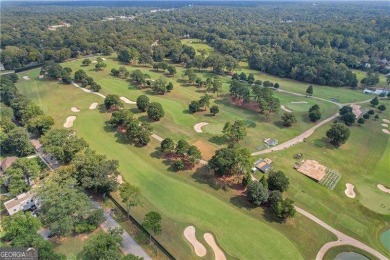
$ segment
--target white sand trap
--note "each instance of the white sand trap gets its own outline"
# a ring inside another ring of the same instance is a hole
[[[383,122],[388,123],[390,123],[390,120],[384,119],[383,118]]]
[[[384,185],[380,184],[379,185],[378,183],[377,188],[384,192],[389,193],[390,193],[390,189],[386,188]]]
[[[295,101],[297,102],[292,102],[290,103],[297,104],[305,104],[309,102],[303,101]]]
[[[387,128],[388,126],[388,124],[381,124],[382,126]]]
[[[21,77],[25,80],[29,80],[31,79],[27,76],[26,76]]]
[[[389,130],[387,129],[382,129],[383,132],[387,134],[390,134]]]
[[[184,235],[187,240],[189,241],[194,248],[195,252],[197,256],[202,257],[206,255],[207,251],[203,244],[200,243],[197,239],[195,235],[195,227],[193,226],[188,226],[184,231]]]
[[[216,260],[226,260],[226,258],[223,252],[218,246],[215,241],[213,235],[209,233],[205,233],[204,236],[204,238],[206,241],[210,246],[213,249],[215,257]]]
[[[96,107],[99,105],[97,104],[99,103],[95,102],[93,103],[89,106],[89,110],[90,108],[91,110],[96,109]]]
[[[118,175],[117,177],[117,181],[119,184],[123,184],[124,182],[121,175]]]
[[[97,61],[95,60],[90,63],[97,63]]]
[[[132,101],[125,97],[121,97],[119,98],[127,104],[136,104],[136,102]]]
[[[71,110],[72,112],[76,112],[76,113],[81,111],[76,107],[72,107]]]
[[[39,78],[40,79],[44,78],[44,75],[39,75],[38,79]]]
[[[104,61],[107,59],[104,58],[100,58]]]
[[[202,127],[209,124],[210,123],[204,122],[200,122],[202,123],[196,123],[198,124],[194,125],[194,130],[198,133],[202,133],[203,131],[202,132]]]
[[[73,126],[73,122],[76,120],[76,116],[71,116],[67,117],[66,121],[63,126],[66,128],[69,128]]]
[[[361,115],[362,111],[361,110],[361,106],[354,104],[352,104],[350,105],[353,110],[352,112],[356,115],[357,118]]]
[[[288,109],[283,105],[281,105],[282,110],[283,110],[289,113],[292,113],[292,111]]]
[[[349,183],[348,184],[347,182],[346,187],[345,193],[347,197],[351,198],[355,198],[356,196],[356,195],[354,191],[354,185],[353,185]]]

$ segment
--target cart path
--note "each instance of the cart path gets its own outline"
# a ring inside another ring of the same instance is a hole
[[[322,260],[325,254],[330,248],[339,246],[344,245],[351,245],[357,248],[359,248],[368,252],[382,260],[389,259],[383,255],[379,252],[363,243],[337,230],[305,210],[296,206],[294,206],[297,212],[308,218],[321,226],[337,236],[338,240],[326,243],[322,247],[317,254],[316,260]],[[258,181],[256,177],[252,173],[251,176],[252,181]]]
[[[295,209],[301,214],[318,224],[329,231],[336,235],[339,241],[334,241],[326,243],[318,252],[316,258],[317,260],[323,259],[325,254],[330,248],[339,246],[344,245],[350,245],[368,252],[373,255],[382,260],[389,259],[379,252],[363,243],[337,230],[332,227],[316,217],[308,212],[296,206],[295,205]]]
[[[255,152],[254,152],[250,155],[254,156],[264,154],[285,149],[290,147],[296,144],[304,141],[304,140],[312,135],[316,129],[329,122],[337,118],[339,114],[338,112],[330,117],[318,123],[298,136],[295,137],[285,142],[274,147],[268,149]],[[313,96],[309,98],[312,98],[325,101],[336,105],[341,108],[342,106],[347,105],[360,104],[367,103],[371,101],[371,99],[353,103],[346,103],[344,104],[335,102],[325,99]],[[277,91],[288,93],[293,95],[302,96],[306,97],[306,95],[288,91],[283,90],[279,90]]]

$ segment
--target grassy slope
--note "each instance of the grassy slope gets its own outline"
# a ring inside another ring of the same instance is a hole
[[[369,213],[367,217],[362,217],[365,213],[365,209],[360,206],[358,202],[351,203],[351,201],[346,199],[345,195],[343,195],[343,189],[342,187],[345,182],[343,180],[346,176],[343,170],[338,167],[331,167],[332,161],[334,159],[333,165],[338,166],[344,164],[350,160],[344,156],[337,160],[332,156],[330,157],[322,158],[322,150],[318,150],[318,140],[315,149],[307,149],[305,154],[310,154],[314,153],[314,157],[318,156],[317,160],[322,161],[322,159],[331,158],[327,161],[331,161],[329,167],[339,170],[342,174],[343,178],[334,192],[326,190],[316,184],[300,175],[296,175],[296,173],[291,171],[291,163],[292,159],[290,161],[282,159],[281,157],[291,158],[295,150],[282,151],[289,153],[290,157],[286,156],[277,156],[278,162],[276,163],[277,167],[283,168],[288,172],[294,184],[289,193],[292,194],[296,202],[300,205],[307,208],[311,212],[324,219],[329,219],[329,223],[348,232],[353,235],[357,233],[363,234],[364,231],[369,230],[370,232],[370,237],[361,239],[369,242],[367,243],[373,244],[378,248],[382,248],[377,242],[378,233],[377,235],[378,226],[383,227],[384,225],[388,225],[388,219],[374,214]],[[99,75],[93,76],[100,84],[109,84],[111,90],[115,93],[122,94],[125,89],[121,88],[126,87],[121,84],[122,80],[113,78],[112,76],[108,76],[119,82],[116,84],[112,84],[112,80],[105,77],[107,81],[106,83],[98,81]],[[350,101],[349,98],[356,100],[363,100],[367,99],[367,96],[348,89],[338,89],[337,92],[342,91],[342,98],[346,98],[345,102]],[[179,136],[180,132],[184,138],[191,129],[192,132],[192,122],[186,128],[185,130],[178,130],[178,133],[175,133],[175,136]],[[176,90],[180,87],[180,94],[190,91],[194,95],[193,87],[183,87],[175,86]],[[375,165],[379,155],[383,155],[383,151],[379,148],[378,152],[370,162],[373,165]],[[385,156],[382,156],[382,163],[378,164],[378,168],[387,169],[386,160]],[[177,122],[183,123],[182,119],[187,119],[193,115],[187,115],[181,118],[176,114],[171,117],[176,117]],[[221,195],[223,193],[210,190],[215,196],[224,199],[229,196]],[[261,216],[260,210],[248,210],[248,214]],[[344,216],[343,215],[339,220],[333,212],[338,212],[342,207]],[[178,177],[180,177],[185,182],[191,183],[192,181],[184,175]],[[334,88],[325,87],[326,91],[325,95],[329,95]],[[322,131],[315,134],[323,137],[326,129],[322,127]],[[195,183],[200,189],[207,190],[209,189],[198,183]],[[376,143],[381,147],[383,147],[383,140],[379,139]],[[360,187],[352,181],[357,187],[358,197],[359,195],[359,189],[364,189],[364,185]],[[362,228],[361,223],[370,223],[367,228]],[[367,142],[372,143],[372,138],[366,136]],[[162,99],[168,99],[170,95],[175,93],[171,93],[171,94],[163,96]],[[131,99],[135,99],[137,95],[133,96],[125,95]],[[352,178],[357,174],[354,172],[348,175]],[[163,129],[162,127],[161,132],[171,131],[171,129]],[[301,85],[299,89],[303,91],[307,88]],[[359,143],[361,135],[355,140]],[[282,84],[280,79],[274,81]],[[351,147],[351,151],[356,151],[354,147]],[[237,108],[230,109],[233,111],[239,110]],[[300,190],[298,189],[305,190],[305,192],[297,192]],[[200,122],[197,118],[193,122]],[[178,178],[173,174],[171,174],[173,178]],[[159,128],[157,125],[156,130],[159,132]],[[379,201],[378,199],[374,198],[373,201]],[[370,207],[370,202],[365,205]],[[377,194],[379,197],[384,194]],[[361,202],[364,204],[364,197]],[[298,86],[293,86],[293,88],[298,88]],[[187,106],[182,106],[184,110]],[[360,148],[365,148],[363,144]],[[344,154],[348,156],[348,151]],[[366,181],[362,180],[362,185]],[[172,101],[172,106],[176,106],[175,105]],[[376,189],[369,188],[371,191]],[[159,98],[160,96],[152,96]],[[215,131],[219,131],[217,127]],[[244,111],[247,115],[248,112]],[[94,72],[88,72],[89,74]],[[224,118],[226,116],[220,116]],[[367,123],[364,127],[367,127]],[[306,255],[310,257],[310,254]],[[168,114],[167,121],[169,118]],[[293,149],[298,149],[294,147]],[[365,154],[363,154],[364,159]],[[329,204],[334,204],[330,206]],[[186,125],[187,123],[182,124]],[[300,145],[295,146],[299,147]],[[151,74],[153,73],[147,72]],[[387,184],[383,182],[383,184]],[[377,191],[373,192],[377,193]],[[353,220],[357,219],[357,221]],[[313,250],[314,254],[315,250]]]
[[[87,109],[91,101],[95,101],[95,96],[80,91],[76,89],[78,93],[78,99],[88,98],[78,107],[83,111],[77,114],[77,118],[74,124],[75,128],[81,136],[85,138],[92,148],[103,154],[120,161],[120,170],[123,174],[125,179],[141,186],[147,203],[138,215],[140,220],[143,216],[142,210],[156,209],[163,214],[164,218],[171,220],[172,224],[166,225],[167,235],[161,237],[165,245],[172,250],[176,250],[177,245],[184,245],[178,247],[178,255],[182,258],[188,258],[191,249],[183,239],[181,233],[184,227],[190,223],[194,224],[201,229],[213,232],[221,246],[228,254],[239,258],[252,259],[260,256],[264,258],[302,258],[297,248],[307,257],[312,257],[323,243],[333,238],[316,225],[311,225],[308,220],[298,216],[296,221],[289,225],[280,225],[279,229],[288,233],[294,231],[294,235],[283,234],[273,228],[263,219],[257,219],[249,216],[249,212],[245,212],[233,207],[229,203],[209,194],[210,188],[205,185],[201,188],[189,184],[169,175],[160,159],[149,156],[158,144],[154,141],[146,149],[136,148],[121,142],[113,132],[107,132],[104,123],[108,118],[108,114],[100,113],[96,110],[92,111]],[[70,89],[68,85],[61,88],[52,88],[57,84],[53,82],[42,82],[36,90],[40,95],[30,95],[34,101],[40,100],[41,104],[48,107],[56,107],[56,113],[67,114],[68,109],[76,100],[66,97]],[[304,236],[306,226],[312,226],[314,233],[319,235],[319,239],[312,245],[310,249],[305,251],[293,237],[298,233]],[[18,85],[20,91],[28,95],[30,86],[25,83]],[[61,100],[54,100],[55,95],[62,96]],[[49,114],[54,115],[54,110],[48,109]],[[272,250],[275,246],[279,250]],[[173,226],[181,228],[169,228]],[[153,206],[147,208],[148,204]]]
[[[280,116],[285,112],[282,110],[266,119],[260,117],[258,113],[232,105],[226,98],[215,99],[211,102],[219,106],[221,112],[215,117],[211,117],[207,111],[193,114],[188,113],[188,104],[193,100],[199,99],[200,96],[204,95],[204,89],[198,89],[193,86],[183,85],[182,80],[180,76],[185,68],[177,66],[178,74],[174,77],[168,79],[174,83],[174,90],[170,93],[163,95],[154,95],[149,88],[142,90],[135,86],[130,84],[123,79],[117,78],[110,75],[111,68],[119,68],[119,63],[113,59],[109,58],[106,62],[108,66],[104,71],[97,72],[93,70],[92,66],[88,67],[81,67],[81,60],[69,62],[63,65],[71,67],[75,71],[82,68],[98,82],[102,87],[101,93],[105,94],[112,93],[134,100],[141,94],[145,94],[149,95],[152,101],[156,101],[161,103],[166,113],[164,119],[157,123],[153,123],[154,127],[156,133],[163,136],[168,132],[172,134],[176,140],[183,138],[193,142],[201,138],[212,141],[212,137],[216,134],[220,134],[224,124],[228,121],[232,121],[236,119],[247,120],[253,124],[253,127],[248,128],[248,135],[243,145],[247,147],[252,151],[255,151],[257,146],[261,145],[264,138],[272,137],[277,139],[281,142],[288,140],[314,125],[308,120],[307,111],[312,104],[319,104],[324,119],[334,114],[337,110],[337,106],[323,101],[314,100],[276,92],[276,96],[280,99],[282,104],[293,111],[299,121],[293,129],[289,129],[282,126]],[[212,123],[205,128],[205,133],[196,136],[192,126],[199,122],[207,122]],[[147,67],[139,67],[140,70],[154,78],[164,75],[160,72],[156,72]],[[224,85],[224,93],[228,93],[229,77],[223,77]],[[301,101],[306,100],[309,104],[290,104],[294,101]],[[208,72],[197,73],[204,78],[210,76]],[[133,66],[127,66],[130,71],[137,68]],[[218,146],[215,142],[209,144],[215,148]],[[138,113],[138,109],[134,109],[133,112]]]

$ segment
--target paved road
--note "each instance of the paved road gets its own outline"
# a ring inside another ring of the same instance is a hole
[[[126,255],[128,254],[132,254],[137,256],[142,257],[146,260],[152,259],[146,253],[130,235],[125,231],[124,231],[122,235],[122,242],[120,248],[122,252]],[[101,224],[101,228],[106,232],[107,232],[111,229],[118,228],[120,228],[120,226],[111,216],[106,210],[104,214],[106,221]]]

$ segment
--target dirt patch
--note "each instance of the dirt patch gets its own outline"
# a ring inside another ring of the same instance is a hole
[[[362,112],[361,110],[361,106],[354,104],[352,104],[350,105],[353,110],[351,111],[356,115],[357,119],[361,114]]]
[[[76,116],[71,116],[67,117],[66,121],[63,126],[66,128],[69,128],[73,126],[73,122],[76,120]]]
[[[188,226],[184,231],[184,235],[185,237],[191,244],[194,248],[195,252],[197,256],[202,257],[206,255],[207,251],[203,244],[200,243],[197,239],[195,235],[195,233],[196,231],[194,226]]]
[[[198,133],[202,133],[203,131],[202,132],[202,127],[209,124],[210,123],[204,122],[200,122],[202,123],[198,123],[194,125],[194,130]]]
[[[386,129],[382,129],[382,131],[386,134],[390,134],[390,131]]]
[[[386,193],[390,193],[390,189],[386,188],[384,185],[380,184],[379,185],[378,183],[377,188]]]
[[[231,98],[229,98],[229,102],[234,105],[240,107],[252,110],[258,112],[260,112],[260,110],[259,106],[257,102],[253,101],[246,103],[243,102],[243,100],[234,100]]]
[[[288,109],[283,105],[281,105],[281,109],[289,113],[292,113],[292,111]]]
[[[89,106],[89,110],[90,108],[91,110],[96,109],[96,107],[99,105],[97,104],[99,103],[95,102],[93,103]]]
[[[212,145],[205,141],[201,139],[200,139],[193,143],[194,147],[195,146],[199,149],[202,155],[202,158],[205,160],[209,160],[215,153],[216,148],[212,146]]]
[[[72,107],[71,110],[72,112],[76,112],[76,113],[81,111],[76,107]]]
[[[349,183],[346,184],[346,188],[345,192],[346,196],[350,198],[354,198],[356,197],[356,193],[354,191],[354,185],[353,185]]]
[[[136,104],[136,102],[132,101],[125,97],[120,97],[121,100],[127,104]]]
[[[209,233],[205,233],[204,236],[204,238],[206,241],[210,246],[213,249],[215,257],[216,260],[226,260],[226,256],[216,243],[212,234]]]
[[[27,76],[26,76],[21,77],[25,80],[29,80],[31,79]]]

